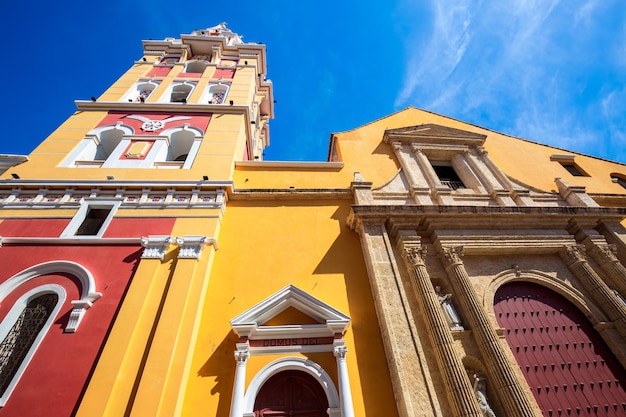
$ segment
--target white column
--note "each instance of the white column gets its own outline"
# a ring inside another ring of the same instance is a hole
[[[237,349],[234,354],[237,364],[234,385],[232,396],[230,417],[242,417],[244,409],[245,379],[246,377],[246,367],[247,361],[250,355],[249,352],[249,345],[246,343],[237,343]]]
[[[350,387],[347,364],[346,362],[347,348],[345,345],[345,340],[334,340],[334,356],[336,357],[338,370],[339,393],[340,399],[341,417],[354,417],[354,412]]]

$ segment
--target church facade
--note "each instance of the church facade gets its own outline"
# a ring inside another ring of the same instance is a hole
[[[222,24],[175,38],[143,42],[144,55],[100,97],[75,102],[79,110],[37,147],[27,159],[13,156],[0,180],[0,363],[0,416],[195,416],[238,417],[287,416],[618,416],[626,414],[626,228],[626,165],[530,142],[415,108],[406,109],[349,131],[331,135],[327,162],[264,162],[263,149],[270,144],[269,122],[274,116],[273,84],[268,80],[265,45],[245,42]]]

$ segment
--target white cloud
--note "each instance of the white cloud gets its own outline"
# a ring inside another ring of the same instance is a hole
[[[602,96],[613,101],[606,92],[624,84],[624,77],[606,75],[614,73],[623,74],[623,67],[626,63],[626,29],[617,16],[625,16],[617,1],[602,3],[597,0],[519,0],[504,2],[433,0],[429,19],[433,22],[426,44],[414,39],[407,39],[404,84],[396,97],[395,108],[410,104],[493,129],[560,147],[595,154],[599,136],[608,143],[622,131],[610,127],[624,121],[622,116],[612,114],[599,120]],[[626,103],[626,96],[622,90],[620,100]],[[614,65],[623,66],[609,70]]]

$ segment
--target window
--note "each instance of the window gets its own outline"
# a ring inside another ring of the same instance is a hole
[[[169,94],[169,102],[174,103],[186,103],[189,97],[195,86],[195,83],[185,82],[180,82],[172,85]]]
[[[41,295],[31,300],[23,310],[0,345],[0,397],[5,391],[17,372],[19,366],[23,361],[37,336],[40,332],[51,314],[58,301],[58,295],[54,293]]]
[[[197,58],[195,59],[197,60],[189,61],[187,62],[186,67],[184,71],[186,73],[203,73],[207,66],[209,65],[207,61],[203,59]]]
[[[560,163],[562,167],[568,171],[572,176],[582,177],[583,176],[589,176],[579,165],[574,162],[575,156],[573,155],[561,155],[553,154],[550,158],[551,161],[555,161]]]
[[[159,84],[158,82],[150,80],[142,80],[132,87],[131,89],[122,99],[123,102],[145,102]]]
[[[224,84],[220,82],[216,84],[209,84],[202,97],[200,102],[203,104],[222,104],[227,96],[230,86],[229,84]]]
[[[100,134],[100,142],[96,149],[94,160],[104,161],[109,157],[121,141],[124,135],[124,131],[120,129],[114,129],[106,130]]]
[[[431,164],[441,183],[451,189],[454,190],[461,188],[466,188],[464,184],[452,166],[449,162],[441,161],[432,161]]]
[[[91,201],[87,200],[80,208],[61,235],[61,237],[102,237],[106,228],[112,219],[114,213],[121,201],[98,201],[94,199]]]
[[[104,223],[107,217],[111,211],[111,207],[105,208],[101,208],[89,207],[87,214],[75,234],[78,235],[97,235],[99,231]]]
[[[65,291],[57,284],[48,284],[33,289],[22,296],[10,310],[0,325],[0,386],[0,408],[5,404],[53,321],[65,299]]]
[[[619,184],[622,188],[626,189],[626,177],[620,174],[614,173],[612,173],[611,176],[612,182]]]

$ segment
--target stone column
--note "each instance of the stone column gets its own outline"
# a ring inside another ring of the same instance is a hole
[[[622,337],[626,338],[626,308],[612,291],[597,274],[589,264],[585,257],[584,245],[571,245],[565,247],[560,253],[565,262],[584,287],[587,292],[612,322],[614,322],[616,328]]]
[[[237,349],[234,354],[237,364],[233,391],[232,395],[230,417],[242,417],[244,410],[246,367],[250,354],[249,353],[249,345],[246,343],[237,343]]]
[[[594,260],[598,263],[604,272],[608,275],[615,290],[624,296],[626,296],[626,269],[620,262],[616,255],[617,251],[616,245],[612,244],[608,245],[593,245],[590,251],[589,251]]]
[[[444,385],[453,416],[471,416],[482,417],[482,413],[479,407],[469,379],[461,360],[456,353],[454,342],[450,329],[439,301],[439,297],[435,292],[424,261],[426,248],[415,244],[411,245],[405,243],[402,253],[406,266],[412,277],[414,291],[423,313],[431,343],[435,351],[436,359],[443,378]]]
[[[334,340],[334,356],[336,357],[338,372],[339,393],[340,401],[341,417],[354,417],[354,411],[350,385],[346,360],[346,357],[348,349],[345,345],[345,340]]]
[[[462,253],[462,248],[442,248],[442,259],[457,298],[466,313],[465,317],[476,342],[478,349],[481,353],[490,381],[503,408],[504,414],[508,417],[536,416],[535,409],[532,401],[525,391],[515,371],[517,364],[512,363],[511,358],[501,343],[498,336],[487,315],[472,285],[468,274],[461,259]]]

